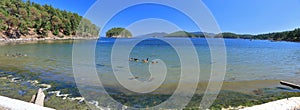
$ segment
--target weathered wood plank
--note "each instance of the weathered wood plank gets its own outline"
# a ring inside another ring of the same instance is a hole
[[[38,92],[36,96],[35,102],[34,103],[41,106],[44,106],[45,94],[44,94],[42,89],[40,88],[38,91]]]

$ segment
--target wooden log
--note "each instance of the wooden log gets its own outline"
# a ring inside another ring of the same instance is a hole
[[[37,93],[38,94],[33,95],[31,100],[30,103],[33,103],[37,105],[44,106],[44,104],[45,94],[44,94],[42,89],[40,88]]]
[[[33,95],[30,101],[30,103],[35,103],[36,95]]]
[[[280,84],[291,87],[291,88],[295,89],[299,89],[300,91],[300,85],[299,85],[292,83],[284,81],[280,81]]]
[[[35,104],[42,106],[44,106],[44,104],[45,94],[44,94],[42,89],[40,88],[38,91],[35,102]]]

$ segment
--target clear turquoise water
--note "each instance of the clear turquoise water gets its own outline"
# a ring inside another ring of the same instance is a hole
[[[262,40],[252,40],[254,41],[238,39],[225,39],[227,55],[227,70],[225,80],[227,82],[263,80],[286,80],[300,83],[299,79],[300,77],[300,43],[286,42],[273,42]],[[22,70],[29,70],[36,73],[41,73],[40,78],[50,80],[57,81],[74,82],[72,71],[72,53],[73,41],[56,41],[54,42],[41,42],[30,44],[13,44],[0,46],[0,70],[6,70],[13,67]],[[160,40],[154,39],[149,39],[136,45],[129,56],[132,57],[142,59],[150,58],[150,60],[157,59],[163,60],[167,67],[167,77],[164,83],[165,84],[177,83],[180,75],[180,67],[181,67],[179,58],[175,50],[168,44]],[[110,59],[111,54],[111,49],[114,43],[114,39],[102,39],[97,42],[96,55],[96,67],[99,75],[102,82],[108,86],[113,86],[117,84],[112,71]],[[206,82],[209,78],[211,66],[210,55],[209,48],[205,39],[191,39],[197,51],[200,63],[201,75],[200,81]],[[150,76],[148,69],[148,65],[140,62],[130,62],[130,67],[133,75],[138,76],[138,80],[147,80]],[[16,54],[16,53],[27,54],[27,57],[12,57],[11,55]],[[124,42],[130,42],[138,39],[120,39]],[[181,38],[174,38],[173,40],[181,40]],[[184,47],[186,44],[177,44]]]

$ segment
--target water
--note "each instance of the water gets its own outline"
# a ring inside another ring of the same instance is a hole
[[[227,70],[224,82],[241,82],[267,80],[285,80],[300,83],[299,79],[300,77],[300,43],[284,42],[273,42],[262,40],[257,40],[225,39],[227,58]],[[74,82],[72,67],[72,53],[73,41],[58,41],[52,42],[42,41],[37,43],[21,44],[12,44],[0,46],[0,70],[8,71],[21,70],[27,70],[36,73],[41,73],[40,78],[47,80],[66,82]],[[181,65],[179,57],[173,47],[163,41],[156,39],[149,39],[140,43],[134,47],[129,57],[137,58],[141,60],[149,58],[150,61],[157,59],[161,60],[166,64],[167,70],[167,77],[163,84],[167,87],[176,86],[180,78]],[[97,42],[96,55],[96,66],[99,77],[105,86],[116,89],[121,89],[119,84],[115,78],[111,66],[111,50],[114,43],[115,39],[102,39]],[[212,62],[208,45],[205,39],[191,39],[198,54],[201,72],[200,77],[200,82],[207,82],[209,79],[211,67]],[[139,81],[148,81],[151,77],[149,70],[149,64],[131,61],[133,62],[129,62],[131,71],[134,76],[137,76]],[[138,39],[120,39],[123,43],[130,42]],[[13,57],[16,53],[25,54],[28,56]],[[242,86],[237,86],[235,87],[227,87],[238,91]],[[168,39],[175,41],[183,40],[180,37],[175,39]],[[177,44],[183,47],[186,46],[186,44]],[[125,76],[129,80],[133,79],[129,76]],[[120,66],[116,69],[120,69],[125,68]],[[161,87],[162,91],[168,91]]]

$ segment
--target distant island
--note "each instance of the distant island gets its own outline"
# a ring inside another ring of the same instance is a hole
[[[94,37],[98,36],[99,28],[89,20],[75,13],[70,12],[63,10],[58,9],[46,4],[44,5],[37,4],[33,2],[28,1],[24,2],[23,0],[0,0],[0,39],[7,39],[30,38],[55,38],[55,37],[59,38],[79,36],[82,37]],[[79,25],[81,21],[83,25]]]
[[[106,37],[111,38],[131,38],[132,36],[131,32],[124,28],[118,27],[114,28],[113,28],[107,31],[106,33]]]
[[[206,37],[213,38],[221,38],[221,37],[225,38],[229,38],[246,39],[258,39],[263,40],[280,41],[285,41],[300,42],[300,29],[295,29],[291,31],[277,32],[276,32],[265,34],[254,35],[248,34],[239,34],[228,32],[221,33],[217,34],[201,32],[190,32],[180,31],[169,34],[168,34],[164,37],[180,37],[197,38],[202,38],[206,36]]]
[[[168,33],[162,32],[153,32],[155,33],[151,33],[143,35],[135,36],[138,38],[158,38],[166,36]]]
[[[296,42],[300,42],[300,28],[289,31],[279,32],[275,32],[266,34],[250,35],[252,34],[238,34],[229,32],[225,32],[217,34],[204,32],[193,32],[179,31],[168,34],[163,32],[157,33],[153,33],[137,36],[138,37],[146,37],[151,38],[160,37],[173,38],[177,37],[182,38],[202,38],[206,37],[211,38],[224,38],[243,39],[257,39],[262,40],[281,41],[287,41]]]

